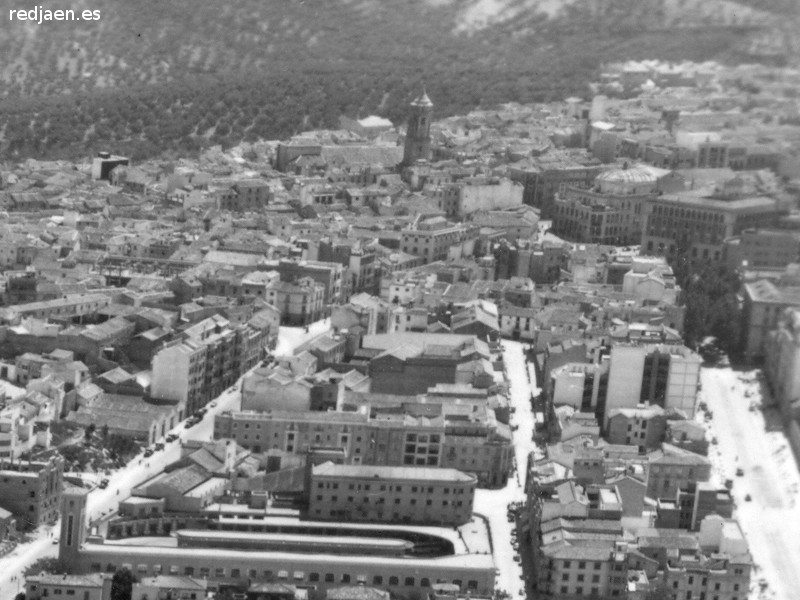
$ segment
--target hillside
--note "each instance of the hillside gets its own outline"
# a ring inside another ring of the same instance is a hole
[[[634,58],[738,60],[745,57],[748,35],[779,27],[768,0],[748,0],[751,7],[725,0],[406,0],[283,0],[279,2],[247,0],[225,3],[209,0],[141,0],[101,5],[101,20],[78,23],[6,23],[0,41],[0,55],[10,58],[0,65],[0,155],[6,158],[76,156],[105,145],[146,157],[167,150],[190,152],[203,145],[288,135],[303,128],[334,125],[339,114],[362,115],[374,112],[399,120],[410,97],[425,81],[441,116],[500,101],[537,101],[585,93],[585,85],[604,61]],[[74,10],[98,8],[89,0],[73,0]],[[14,0],[0,0],[0,11],[18,7]]]

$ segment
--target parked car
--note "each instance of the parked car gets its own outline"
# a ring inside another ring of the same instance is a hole
[[[179,438],[178,434],[172,433],[166,436],[166,441],[171,443],[172,442]]]
[[[149,457],[153,455],[154,454],[154,450],[151,448],[146,448],[144,452],[144,457]]]
[[[106,489],[109,484],[109,479],[107,478],[103,478],[100,482],[98,486],[101,489]]]
[[[740,477],[744,476],[744,472],[743,468],[737,468],[736,471],[736,476]]]
[[[165,448],[165,444],[163,442],[159,442],[155,444],[155,450],[158,451],[162,450]]]

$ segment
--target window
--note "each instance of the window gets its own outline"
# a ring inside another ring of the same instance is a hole
[[[318,582],[320,578],[320,577],[319,573],[315,572],[311,572],[309,576],[309,581],[312,582]]]
[[[569,574],[565,573],[563,574],[562,575],[562,581],[568,581],[569,579]]]
[[[423,587],[430,587],[430,582],[429,578],[422,578],[420,582],[420,586]]]
[[[399,578],[395,576],[390,576],[389,579],[389,585],[391,586],[395,586],[399,584]]]
[[[404,585],[406,586],[413,587],[415,584],[415,579],[412,577],[406,577],[404,581]]]
[[[326,582],[330,583],[335,582],[335,577],[333,573],[326,573],[325,578],[325,582]]]
[[[375,575],[373,578],[372,584],[375,585],[382,585],[383,583],[383,577],[379,575]]]
[[[233,578],[239,578],[241,575],[240,569],[236,568],[235,568],[231,570],[231,572],[230,576]]]
[[[341,582],[344,583],[348,583],[352,580],[351,579],[350,575],[345,573],[346,574],[342,574],[341,578]]]

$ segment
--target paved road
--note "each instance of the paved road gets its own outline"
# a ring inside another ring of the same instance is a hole
[[[713,414],[713,429],[718,441],[725,477],[734,479],[733,494],[737,504],[737,516],[748,540],[754,560],[760,570],[753,575],[754,582],[763,577],[767,580],[776,600],[796,600],[800,595],[800,507],[796,506],[796,492],[792,490],[798,478],[797,466],[782,437],[782,432],[766,432],[763,415],[758,411],[749,410],[750,402],[759,400],[757,388],[738,379],[737,374],[729,369],[702,369],[703,396]],[[735,470],[738,466],[744,470],[744,477],[735,477]],[[755,395],[749,398],[745,397],[745,385]],[[748,493],[752,501],[744,501]]]
[[[503,489],[496,490],[478,489],[475,498],[474,511],[487,519],[490,526],[495,564],[499,572],[495,586],[510,593],[513,600],[520,600],[525,597],[524,591],[525,585],[521,565],[513,560],[518,553],[513,549],[511,539],[515,524],[508,522],[506,512],[507,505],[511,502],[524,501],[524,478],[528,455],[535,446],[532,440],[534,422],[530,399],[536,384],[532,369],[528,369],[524,357],[522,343],[504,340],[503,358],[510,388],[510,403],[516,409],[510,420],[517,429],[512,433],[518,469]]]

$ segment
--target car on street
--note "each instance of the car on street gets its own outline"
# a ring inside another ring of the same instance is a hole
[[[736,476],[740,477],[744,476],[744,472],[743,468],[737,468],[736,471]]]
[[[155,450],[158,451],[162,450],[165,448],[165,444],[163,442],[159,442],[155,444]]]
[[[109,479],[107,478],[103,478],[97,486],[101,489],[105,489],[108,487],[109,483]]]
[[[217,406],[217,402],[216,401],[212,401],[209,405],[211,408],[215,408]]]
[[[144,457],[149,457],[153,455],[154,454],[154,450],[151,448],[146,448],[144,452]]]
[[[178,439],[179,435],[174,433],[172,433],[166,436],[166,441],[168,442],[172,442]]]

